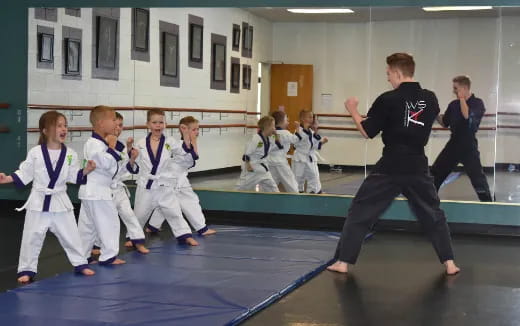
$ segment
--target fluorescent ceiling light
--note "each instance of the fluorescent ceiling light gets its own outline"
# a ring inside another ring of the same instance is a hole
[[[489,10],[493,8],[492,6],[438,6],[436,7],[423,7],[422,9],[425,11],[435,12],[436,11],[461,11],[482,10]]]
[[[308,9],[299,8],[295,9],[288,9],[286,10],[292,13],[311,14],[320,14],[347,13],[354,13],[354,11],[350,9],[344,8],[340,8],[320,9],[317,8],[313,9]]]

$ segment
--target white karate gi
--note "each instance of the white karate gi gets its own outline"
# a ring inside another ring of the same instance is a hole
[[[272,144],[275,144],[270,152],[268,156],[268,167],[273,179],[277,185],[282,184],[287,192],[298,193],[298,186],[293,171],[292,171],[287,159],[287,154],[290,149],[291,144],[299,143],[299,138],[291,133],[287,130],[279,129],[277,126],[277,133],[279,137],[279,144],[275,143],[273,135],[271,138]]]
[[[321,185],[318,166],[318,160],[317,151],[321,149],[322,145],[320,136],[311,129],[306,130],[300,127],[299,130],[294,134],[300,139],[295,145],[294,143],[295,149],[292,160],[292,167],[298,186],[299,192],[304,192],[305,181],[307,181],[307,187],[306,192],[313,193],[321,193]]]

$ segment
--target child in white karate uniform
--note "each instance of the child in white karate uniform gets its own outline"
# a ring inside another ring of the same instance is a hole
[[[158,209],[166,219],[179,243],[195,246],[199,243],[193,237],[190,227],[182,215],[181,206],[175,193],[178,186],[178,173],[172,165],[172,159],[189,151],[189,156],[196,155],[192,146],[172,138],[166,138],[163,134],[166,125],[164,112],[158,109],[152,109],[147,112],[147,124],[150,131],[147,137],[138,141],[136,145],[139,152],[138,162],[140,169],[138,176],[134,212],[143,228],[153,211]]]
[[[26,214],[22,238],[18,270],[18,282],[27,283],[33,280],[37,272],[38,259],[47,231],[53,232],[64,249],[69,260],[74,267],[75,272],[85,275],[92,275],[96,273],[87,266],[87,257],[83,251],[73,210],[72,204],[67,194],[67,183],[84,183],[87,175],[97,167],[93,161],[88,161],[84,169],[79,168],[77,153],[64,145],[67,134],[67,122],[64,115],[55,111],[48,111],[41,116],[39,122],[40,137],[38,145],[29,151],[26,160],[22,162],[18,170],[9,176],[0,172],[0,184],[13,182],[18,186],[23,187],[32,182],[32,189],[28,200],[20,210],[26,209]]]
[[[188,179],[188,170],[196,166],[196,162],[199,158],[198,143],[197,139],[199,134],[199,122],[192,116],[182,117],[179,123],[179,127],[182,137],[182,152],[178,152],[172,158],[170,163],[176,180],[175,195],[179,201],[182,212],[192,227],[196,230],[199,235],[207,236],[216,233],[216,231],[207,227],[204,215],[201,208],[198,197],[193,190]],[[158,232],[165,219],[159,210],[155,210],[149,222],[147,231],[152,232]]]
[[[114,134],[116,125],[116,116],[113,108],[105,106],[97,106],[90,112],[90,121],[94,129],[92,137],[88,139],[84,146],[84,159],[96,161],[96,169],[89,177],[86,184],[81,186],[78,197],[82,202],[78,226],[86,256],[89,255],[96,240],[100,241],[100,249],[99,264],[104,265],[117,265],[126,263],[118,258],[119,248],[120,224],[116,205],[112,197],[111,185],[120,168],[119,163],[122,159],[123,145],[117,142],[117,138]],[[93,256],[88,261],[93,262]]]
[[[269,153],[272,149],[272,146],[281,146],[278,137],[275,138],[275,144],[271,144],[269,137],[276,134],[274,118],[270,116],[263,116],[258,122],[259,131],[254,135],[246,146],[245,153],[243,157],[242,171],[237,186],[237,190],[255,191],[257,184],[262,192],[279,192],[278,186],[273,179],[267,165],[267,160]]]
[[[288,121],[286,113],[282,111],[275,111],[270,114],[275,119],[276,133],[279,137],[279,145],[274,140],[274,136],[272,136],[275,145],[268,155],[268,167],[273,179],[277,185],[282,184],[286,192],[298,193],[298,185],[292,170],[287,159],[287,154],[292,144],[299,142],[299,138],[287,130],[288,125]]]
[[[322,137],[315,132],[317,129],[317,122],[312,112],[303,109],[300,113],[300,122],[301,126],[295,134],[299,139],[298,143],[294,144],[295,148],[292,161],[292,167],[298,186],[299,192],[301,193],[305,192],[318,194],[322,192],[318,166],[318,158],[317,151],[321,149],[322,145],[328,142],[328,137]],[[307,186],[305,189],[305,182],[307,182]]]

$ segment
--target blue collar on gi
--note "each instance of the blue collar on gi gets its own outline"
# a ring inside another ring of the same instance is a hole
[[[310,129],[306,129],[302,128],[303,132],[309,137],[310,146],[312,150],[313,146],[313,144],[312,137],[313,139],[313,134]]]
[[[160,161],[162,155],[162,151],[164,146],[165,140],[165,136],[161,135],[157,151],[157,155],[158,156],[154,157],[152,147],[151,149],[150,137],[151,139],[151,134],[150,132],[146,138],[146,144],[147,150],[150,160],[152,164],[151,174],[154,175],[158,172],[157,171]],[[153,181],[154,180],[148,180],[146,187],[146,189],[150,189],[152,185]]]
[[[42,152],[47,172],[49,176],[50,180],[48,186],[46,187],[53,190],[55,186],[58,179],[65,160],[67,150],[64,144],[61,145],[61,149],[58,161],[54,170],[52,164],[48,150],[47,145],[42,143],[41,148]],[[45,196],[43,206],[43,211],[48,213],[50,206],[51,196],[50,194]]]
[[[262,159],[268,156],[270,146],[270,142],[268,138],[263,136],[260,130],[258,133],[258,134],[262,140],[264,144],[264,155],[260,158]]]

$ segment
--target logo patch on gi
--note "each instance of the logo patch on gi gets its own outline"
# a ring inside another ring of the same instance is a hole
[[[70,167],[72,160],[72,155],[67,155],[67,162]]]
[[[263,147],[263,142],[259,142],[257,145],[257,148],[259,148]]]
[[[165,147],[168,151],[172,148],[171,147],[170,145],[166,143],[165,146]]]
[[[85,168],[87,164],[87,159],[83,159],[82,164],[82,166],[80,167]]]
[[[404,126],[409,128],[410,124],[417,125],[423,127],[424,123],[419,120],[420,117],[426,108],[427,106],[424,100],[419,100],[415,102],[416,103],[407,101],[406,100],[405,107]]]

